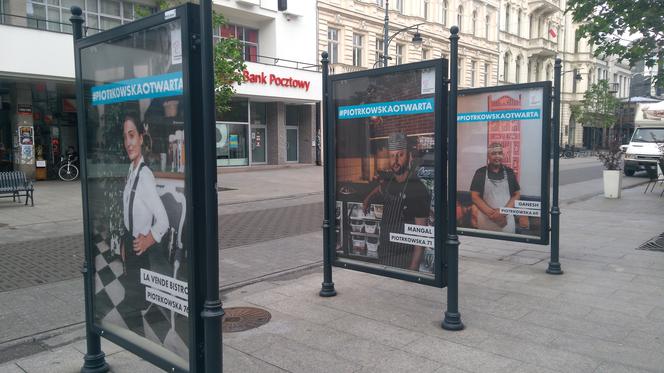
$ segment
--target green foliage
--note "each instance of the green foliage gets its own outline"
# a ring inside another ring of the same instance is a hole
[[[222,113],[230,110],[230,102],[235,92],[234,83],[240,84],[244,81],[242,73],[246,66],[244,62],[242,50],[242,45],[239,40],[231,38],[221,38],[213,46],[214,81],[215,91],[215,108],[218,113]],[[161,11],[180,5],[187,2],[186,0],[157,0],[157,8]],[[214,13],[213,14],[213,26],[218,28],[226,23],[225,19],[222,14]]]
[[[581,24],[578,30],[578,37],[588,38],[590,43],[595,46],[594,55],[599,56],[617,55],[621,60],[627,60],[632,65],[641,60],[645,61],[647,67],[652,67],[659,63],[660,70],[656,80],[657,86],[664,86],[664,0],[568,0],[566,12],[571,13],[575,22]],[[623,39],[624,36],[637,34],[641,35],[630,43]]]
[[[600,80],[589,88],[584,95],[584,99],[576,106],[572,110],[576,118],[582,123],[587,126],[603,128],[611,128],[616,122],[616,115],[620,102],[609,90],[609,83],[605,80]]]

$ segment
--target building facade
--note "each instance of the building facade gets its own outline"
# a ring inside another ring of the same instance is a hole
[[[214,30],[214,38],[231,37],[241,40],[247,68],[244,83],[236,87],[237,93],[230,112],[217,116],[217,165],[222,166],[249,166],[258,164],[315,163],[315,142],[317,121],[316,106],[320,105],[321,87],[316,48],[316,7],[314,2],[292,1],[280,10],[277,0],[226,0],[214,2],[214,9],[225,16],[227,24]],[[156,11],[158,2],[154,0],[48,0],[0,0],[0,38],[3,42],[0,63],[0,170],[21,170],[38,179],[57,177],[56,166],[69,147],[78,150],[75,90],[74,58],[69,8],[73,3],[83,8],[84,32],[88,35],[127,23]]]
[[[584,40],[576,40],[576,27],[569,14],[564,14],[566,0],[318,0],[318,52],[326,51],[330,54],[332,73],[340,73],[381,66],[377,62],[382,54],[384,37],[385,7],[389,8],[390,36],[409,26],[420,25],[398,33],[389,44],[390,65],[412,62],[434,58],[449,57],[449,29],[453,24],[460,27],[459,60],[459,88],[468,88],[549,80],[553,80],[555,57],[563,59],[561,126],[561,144],[592,147],[601,142],[596,129],[585,129],[573,119],[571,106],[579,102],[590,85],[603,78],[613,83],[618,97],[627,97],[629,93],[630,75],[629,67],[612,59],[599,59],[592,56],[591,46]],[[422,45],[415,45],[410,41],[417,30],[423,39]]]

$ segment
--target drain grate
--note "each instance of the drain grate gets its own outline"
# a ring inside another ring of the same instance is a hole
[[[647,241],[643,244],[636,249],[643,250],[656,251],[660,251],[664,252],[664,233],[660,234]]]
[[[256,328],[265,324],[271,320],[271,314],[267,311],[259,308],[251,307],[232,307],[224,310],[225,314],[222,320],[222,332],[227,333],[240,332]]]

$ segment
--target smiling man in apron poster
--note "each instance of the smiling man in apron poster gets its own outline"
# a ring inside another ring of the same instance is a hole
[[[472,180],[470,190],[472,201],[479,211],[477,218],[478,229],[510,233],[515,233],[515,220],[514,215],[500,213],[500,207],[506,207],[513,208],[516,200],[520,199],[520,187],[513,170],[502,163],[504,157],[503,146],[499,143],[493,143],[488,146],[487,157],[487,166],[481,167],[476,171]]]
[[[409,148],[406,135],[400,131],[389,134],[388,142],[389,168],[382,176],[377,187],[368,194],[364,201],[365,210],[372,203],[383,203],[384,207],[380,227],[380,236],[378,250],[378,263],[385,265],[418,271],[424,250],[424,247],[390,241],[390,233],[404,234],[404,224],[427,225],[427,219],[429,215],[430,197],[428,191],[417,175],[412,166],[413,157]]]

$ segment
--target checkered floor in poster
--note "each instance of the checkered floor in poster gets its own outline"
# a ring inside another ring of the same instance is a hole
[[[182,286],[186,286],[185,282],[147,270],[141,269],[141,281],[144,285],[146,301],[139,311],[134,313],[125,300],[126,276],[121,255],[119,255],[119,243],[111,241],[111,247],[101,235],[97,234],[94,238],[94,246],[97,252],[94,259],[95,267],[95,320],[103,326],[118,327],[129,330],[172,351],[183,358],[188,360],[188,324],[186,300],[172,295],[173,291],[169,292],[163,291],[169,288],[180,288],[180,295],[186,291]]]

